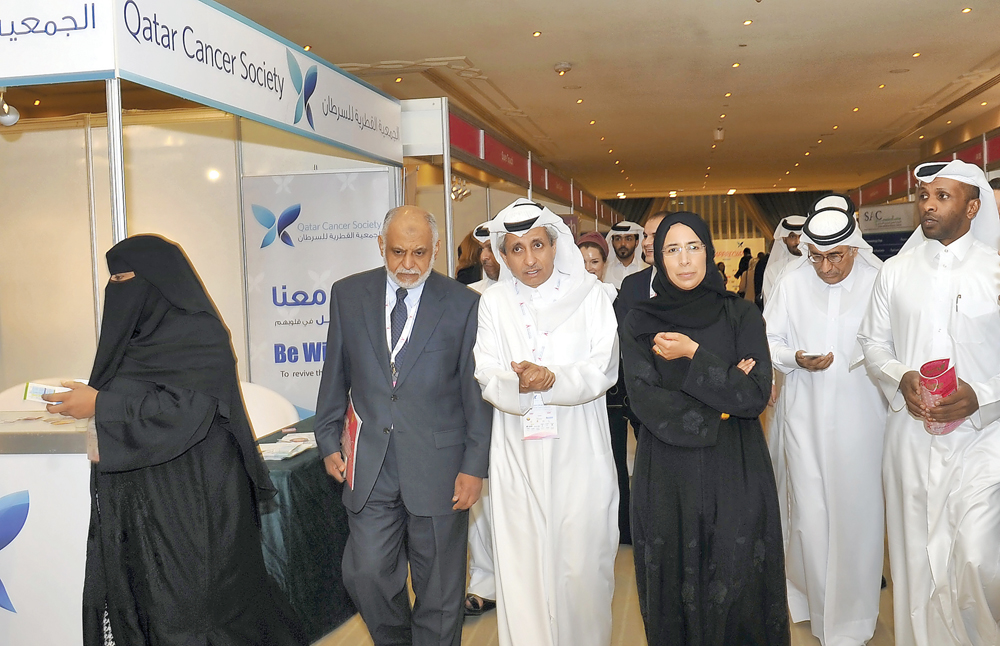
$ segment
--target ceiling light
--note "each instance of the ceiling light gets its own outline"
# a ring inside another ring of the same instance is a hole
[[[34,106],[39,106],[41,101],[36,99],[34,102]]]
[[[609,149],[608,151],[609,155],[611,153],[613,153],[613,149]]]
[[[402,77],[397,77],[395,80],[396,83],[399,83],[403,81]]]
[[[210,181],[217,181],[221,176],[219,171],[215,169],[211,169],[207,172],[207,176]]]
[[[625,179],[628,180],[629,178],[630,177],[626,175]]]
[[[724,96],[726,98],[733,96],[731,92],[727,92]]]
[[[816,141],[818,142],[816,143],[820,144],[824,141],[821,139],[820,139]]]
[[[922,54],[919,52],[917,52],[913,54],[912,57],[915,58],[919,57]]]
[[[737,63],[733,63],[732,66],[734,68],[738,68],[740,65],[740,63],[736,62]]]
[[[605,137],[602,136],[600,140],[603,141],[605,140]]]
[[[592,120],[588,123],[591,125],[595,125],[596,123],[596,121],[594,120]]]
[[[707,172],[704,177],[707,178],[709,177],[709,175]]]
[[[790,171],[786,171],[785,175],[789,175],[790,173]]]
[[[753,21],[748,19],[749,20],[745,20],[743,24],[744,26],[748,26],[752,24]]]
[[[20,116],[18,110],[6,102],[3,96],[7,88],[0,88],[0,125],[7,126],[12,126],[16,124]]]
[[[795,192],[797,189],[794,187],[792,187],[787,190],[790,192]]]
[[[582,104],[583,103],[583,99],[579,99],[575,102],[578,104]]]
[[[714,144],[710,147],[713,149],[715,149],[717,147],[716,144]]]
[[[669,197],[674,198],[677,196],[677,191],[670,191],[669,193]]]
[[[728,190],[727,195],[733,195],[736,193],[736,189],[734,188]]]
[[[541,32],[539,31],[535,31],[532,35],[537,38],[537,37],[541,36]]]
[[[620,164],[620,160],[616,160],[615,163],[616,165]]]
[[[985,106],[989,103],[985,101],[984,101],[979,105],[984,106]]]
[[[962,13],[969,13],[973,10],[969,7],[967,7],[962,9]]]
[[[623,168],[620,172],[623,173],[625,172]]]
[[[925,136],[924,135],[920,135],[919,137],[918,135],[918,139],[924,139]]]
[[[807,151],[808,152],[803,153],[806,155],[804,156],[809,156],[811,153]]]
[[[553,69],[559,74],[557,75],[563,76],[572,69],[571,63],[563,61],[565,62],[559,62],[555,64]]]
[[[724,119],[726,116],[726,114],[724,113],[720,115],[720,119]]]
[[[835,130],[839,129],[839,125],[834,125],[833,128],[833,130]]]
[[[880,84],[878,87],[878,89],[884,89],[886,87],[885,84]]]
[[[309,51],[311,50],[311,46],[309,45],[307,45],[303,47],[304,51]]]
[[[709,166],[705,169],[707,170],[711,170],[711,166]]]
[[[619,199],[624,199],[626,198],[626,194],[623,192],[619,192],[617,195]]]
[[[859,111],[859,107],[854,107],[853,110],[853,112],[857,112]]]
[[[951,124],[952,122],[952,120],[949,120],[945,123],[947,124]]]
[[[793,165],[796,167],[797,167],[801,164],[798,162],[797,162]]]

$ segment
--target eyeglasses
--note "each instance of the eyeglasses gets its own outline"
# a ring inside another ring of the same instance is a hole
[[[835,252],[824,255],[822,254],[809,254],[808,258],[811,263],[819,265],[825,260],[826,260],[835,265],[841,263],[848,254],[840,252]]]
[[[682,250],[683,250],[691,254],[699,254],[704,253],[706,249],[706,245],[702,243],[691,243],[684,245],[673,245],[664,249],[662,253],[665,258],[679,258]]]

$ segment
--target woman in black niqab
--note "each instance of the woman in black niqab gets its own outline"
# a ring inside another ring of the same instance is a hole
[[[275,493],[254,440],[241,397],[229,333],[183,252],[175,244],[153,235],[129,237],[106,254],[112,279],[106,290],[101,334],[89,385],[96,390],[95,415],[99,453],[92,475],[92,510],[84,591],[84,645],[103,646],[111,635],[117,644],[244,646],[255,644],[297,645],[306,643],[297,619],[265,569],[261,549],[257,503]]]
[[[620,334],[627,388],[633,412],[640,421],[632,489],[632,530],[639,601],[648,643],[666,646],[783,646],[790,643],[784,574],[783,546],[774,477],[759,418],[770,395],[771,365],[761,313],[750,303],[727,291],[714,260],[714,249],[707,225],[694,213],[675,213],[663,219],[654,238],[655,297],[638,304],[626,317]],[[688,226],[702,243],[683,244],[683,258],[706,265],[703,280],[686,290],[675,285],[676,261],[664,261],[665,238],[674,225]]]

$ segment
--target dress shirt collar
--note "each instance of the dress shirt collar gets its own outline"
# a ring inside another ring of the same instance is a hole
[[[386,304],[389,306],[394,306],[396,299],[396,291],[401,286],[396,283],[391,273],[387,271],[386,290]],[[416,287],[410,288],[406,288],[408,292],[406,302],[408,309],[412,309],[420,300],[424,286],[426,285],[426,280]]]
[[[927,240],[927,259],[932,260],[938,257],[946,249],[960,261],[964,259],[966,255],[973,246],[975,239],[970,229],[965,235],[946,246],[939,241],[931,239]]]

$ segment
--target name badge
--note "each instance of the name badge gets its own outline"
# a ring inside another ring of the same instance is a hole
[[[532,407],[522,418],[523,440],[538,440],[558,437],[556,407],[551,405],[543,405],[540,393],[534,393]]]

